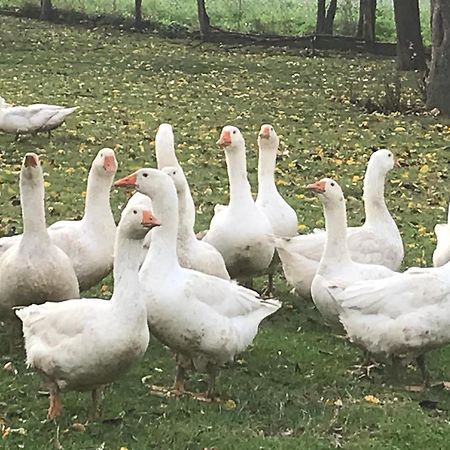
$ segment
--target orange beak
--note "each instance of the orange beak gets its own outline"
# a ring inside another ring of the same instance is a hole
[[[395,159],[394,162],[394,167],[398,168],[402,167],[401,166],[398,159]]]
[[[131,186],[133,187],[136,186],[137,180],[137,175],[138,174],[134,173],[128,176],[117,180],[114,184],[114,186],[120,187],[124,187]]]
[[[259,135],[260,138],[269,139],[270,137],[270,128],[269,126],[265,126],[264,128],[263,126]]]
[[[324,181],[318,181],[318,182],[307,185],[306,188],[311,191],[315,193],[320,194],[325,192],[326,184]]]
[[[105,171],[110,172],[115,172],[117,168],[117,163],[115,158],[112,154],[111,156],[105,156],[103,162],[103,167]]]
[[[231,145],[231,135],[229,131],[222,131],[220,138],[217,142],[218,145],[222,148],[226,147],[230,145]]]
[[[37,155],[33,153],[27,153],[24,160],[24,166],[27,167],[33,167],[33,168],[37,167],[39,163],[39,159]]]
[[[141,223],[144,227],[148,228],[152,228],[161,225],[161,222],[148,210],[144,210],[142,214],[142,218]]]

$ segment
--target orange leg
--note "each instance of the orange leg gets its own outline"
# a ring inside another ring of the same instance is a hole
[[[63,407],[59,389],[56,385],[52,385],[50,388],[49,406],[47,418],[53,419],[62,415],[63,411]]]
[[[91,391],[92,406],[91,415],[91,419],[95,419],[98,418],[99,414],[99,408],[98,404],[100,399],[101,399],[103,388],[101,387]]]
[[[178,363],[176,369],[176,373],[174,385],[172,389],[172,391],[174,391],[181,394],[185,392],[185,373],[186,371],[182,364]]]

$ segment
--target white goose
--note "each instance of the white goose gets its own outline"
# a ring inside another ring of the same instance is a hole
[[[12,306],[27,305],[34,303],[42,303],[47,300],[56,301],[79,297],[78,283],[70,260],[65,253],[51,242],[45,224],[44,195],[44,179],[39,157],[33,153],[27,153],[23,160],[20,175],[20,195],[22,211],[24,233],[16,243],[0,256],[0,309],[9,311]]]
[[[427,351],[450,343],[450,262],[438,268],[412,268],[403,273],[385,279],[362,281],[346,288],[333,287],[329,289],[331,295],[342,307],[340,319],[348,335],[352,341],[372,354],[387,357],[401,357],[416,358],[426,384],[429,382],[429,374],[426,368],[424,355]]]
[[[252,196],[250,185],[247,178],[245,142],[238,128],[231,126],[224,126],[218,143],[225,151],[229,179],[230,193],[229,205],[217,212],[211,220],[209,230],[203,240],[217,248],[224,258],[227,269],[232,278],[245,279],[250,279],[254,276],[266,272],[274,254],[274,247],[267,236],[273,233],[272,227],[268,219],[256,206]]]
[[[35,104],[27,106],[12,106],[6,103],[6,101],[0,96],[0,130],[10,133],[16,134],[16,140],[20,134],[44,132],[47,131],[50,137],[52,130],[60,126],[68,116],[78,109],[78,107],[65,108],[61,106],[45,104]]]
[[[47,229],[53,243],[63,250],[70,258],[78,279],[80,290],[85,290],[95,285],[111,271],[113,263],[113,251],[116,227],[110,204],[110,191],[117,168],[117,163],[113,149],[105,148],[99,151],[92,164],[88,177],[85,210],[83,218],[78,221],[60,221],[53,224]],[[0,254],[20,239],[21,235],[16,236],[0,238]]]
[[[177,194],[172,180],[164,173],[155,169],[140,169],[135,173],[116,182],[115,186],[135,186],[138,191],[151,197],[155,213],[161,225],[153,231],[151,246],[139,274],[141,294],[146,300],[148,320],[153,334],[174,351],[180,354],[186,360],[192,360],[197,369],[206,369],[210,377],[208,391],[208,396],[213,396],[215,377],[218,366],[233,359],[236,354],[244,351],[256,335],[259,324],[264,318],[274,313],[281,305],[277,301],[260,299],[257,293],[240,286],[233,282],[181,267],[178,262],[176,245],[178,221]],[[184,368],[179,364],[175,386],[179,391],[184,388]]]
[[[283,198],[279,193],[275,183],[274,176],[279,139],[277,134],[271,125],[266,124],[261,127],[258,137],[259,154],[258,171],[258,194],[255,203],[258,208],[264,213],[271,223],[273,230],[275,236],[291,237],[296,235],[298,230],[298,224],[296,212]],[[269,268],[269,279],[268,292],[271,292],[273,287],[273,276],[280,260],[276,252]]]
[[[95,298],[86,298],[56,303],[46,303],[42,305],[34,305],[15,311],[23,323],[23,331],[28,364],[34,368],[43,376],[50,393],[49,419],[62,414],[61,390],[92,390],[93,414],[97,411],[97,389],[114,381],[126,371],[144,354],[149,342],[149,334],[146,317],[146,308],[143,298],[139,294],[140,289],[138,279],[138,259],[136,255],[142,245],[142,241],[149,227],[158,226],[157,222],[149,211],[137,206],[135,209],[131,209],[122,217],[118,227],[116,241],[116,265],[114,269],[114,293],[109,301]]]
[[[347,225],[345,199],[340,187],[333,179],[325,178],[306,187],[319,196],[324,208],[326,231],[326,239],[325,248],[311,286],[311,296],[316,306],[326,321],[331,325],[340,326],[339,319],[340,306],[330,294],[329,289],[334,286],[346,287],[358,281],[370,279],[377,279],[391,276],[396,273],[384,266],[378,265],[357,263],[352,260],[347,243]]]
[[[364,224],[359,227],[349,227],[347,233],[348,246],[353,261],[368,264],[378,264],[383,265],[393,270],[398,270],[403,259],[404,253],[402,240],[397,226],[385,204],[384,193],[385,176],[397,163],[393,155],[389,150],[381,149],[372,154],[369,161],[364,179],[364,206],[366,218]],[[321,230],[312,234],[297,236],[293,238],[274,238],[276,247],[281,260],[287,281],[294,286],[298,293],[305,297],[310,297],[311,284],[316,272],[325,244],[326,234]]]
[[[168,166],[161,170],[171,178],[177,191],[178,199],[178,213],[179,217],[177,243],[177,251],[179,263],[183,267],[195,270],[225,279],[230,279],[222,256],[216,248],[204,241],[198,240],[190,223],[189,213],[187,208],[189,187],[188,183],[181,167],[172,167]]]
[[[433,254],[433,265],[436,267],[442,266],[447,263],[450,259],[450,206],[449,204],[447,224],[436,224],[434,231],[437,239],[437,243],[436,248]]]

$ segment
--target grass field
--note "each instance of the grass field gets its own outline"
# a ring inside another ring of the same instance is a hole
[[[212,25],[227,29],[249,32],[256,32],[286,34],[303,34],[313,32],[315,28],[317,1],[310,0],[207,0],[206,5]],[[169,25],[180,25],[198,29],[196,1],[176,0],[145,0],[142,5],[144,17],[153,21]],[[81,11],[91,14],[104,13],[130,16],[134,14],[134,2],[130,0],[58,0],[53,2],[56,8]],[[354,35],[357,28],[359,0],[339,0],[335,23],[335,30],[337,34]],[[396,37],[392,1],[388,0],[379,0],[377,10],[377,36],[379,40],[395,42]],[[429,44],[430,38],[429,24],[430,8],[430,0],[419,0],[421,13],[422,28],[425,41]],[[29,0],[0,0],[0,6],[4,5],[21,7],[27,4],[34,3]]]
[[[154,133],[161,121],[174,125],[179,158],[189,179],[198,211],[198,230],[207,227],[215,202],[227,202],[227,182],[224,155],[215,143],[223,124],[238,125],[247,139],[249,176],[256,191],[256,135],[261,123],[273,123],[282,139],[277,174],[280,190],[297,211],[302,232],[324,224],[319,201],[305,193],[304,185],[327,174],[337,178],[347,196],[350,225],[361,223],[363,212],[361,198],[363,171],[373,146],[387,146],[399,157],[403,167],[390,175],[387,185],[388,204],[400,228],[406,246],[405,266],[430,264],[434,245],[433,226],[445,220],[449,197],[450,121],[419,112],[410,115],[365,113],[351,104],[353,96],[382,98],[385,85],[396,79],[393,60],[338,55],[309,58],[296,52],[230,48],[162,40],[141,33],[131,34],[108,29],[67,28],[34,21],[0,17],[0,94],[13,103],[45,102],[80,106],[80,110],[49,141],[46,136],[26,137],[15,143],[12,135],[0,134],[0,235],[21,231],[18,180],[18,168],[25,152],[36,151],[43,157],[46,176],[46,205],[48,224],[62,218],[80,217],[83,211],[85,183],[91,160],[103,145],[116,149],[120,176],[144,165],[154,166]],[[264,324],[252,347],[231,367],[223,370],[218,385],[224,403],[204,404],[188,399],[162,399],[151,395],[141,380],[144,376],[149,383],[170,385],[175,367],[167,351],[153,338],[144,360],[121,380],[106,390],[102,419],[85,425],[89,406],[87,394],[66,393],[61,442],[66,450],[209,449],[386,449],[450,448],[450,393],[439,386],[417,393],[407,391],[404,386],[420,383],[420,374],[409,367],[402,384],[393,385],[388,367],[374,372],[370,379],[360,379],[351,367],[359,361],[359,352],[326,329],[312,303],[294,296],[280,275],[275,285],[284,308]],[[18,338],[11,354],[1,334],[0,407],[1,448],[49,449],[55,425],[46,421],[47,398],[39,393],[40,379],[25,366],[22,344]],[[430,367],[436,381],[450,379],[450,349],[430,353]],[[402,103],[420,106],[420,98],[414,78],[401,74]],[[87,294],[108,297],[112,286],[110,278]],[[111,196],[116,218],[124,199],[124,192],[113,189]],[[201,374],[191,377],[191,389],[201,390],[205,384]],[[11,361],[16,372],[1,367]]]

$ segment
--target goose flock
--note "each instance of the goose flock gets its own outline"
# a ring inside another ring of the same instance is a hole
[[[365,223],[359,227],[348,227],[344,192],[336,181],[327,177],[306,186],[322,202],[326,229],[299,236],[297,214],[278,192],[274,176],[279,139],[273,126],[264,123],[259,132],[258,198],[254,199],[247,176],[245,139],[237,127],[224,126],[217,143],[224,151],[228,170],[230,199],[227,205],[216,205],[208,230],[200,241],[194,231],[196,211],[189,184],[176,156],[172,125],[161,124],[155,138],[157,168],[143,168],[115,181],[118,164],[113,149],[102,148],[93,161],[88,178],[84,217],[78,221],[62,221],[46,227],[44,200],[44,178],[39,156],[29,152],[23,157],[19,181],[24,234],[0,238],[0,313],[5,319],[14,312],[22,322],[27,363],[41,375],[49,391],[48,417],[54,418],[62,414],[61,390],[92,391],[93,413],[97,410],[98,390],[117,379],[145,354],[151,333],[174,353],[176,364],[175,384],[165,392],[172,395],[186,393],[200,399],[214,399],[217,370],[252,344],[262,320],[276,312],[283,304],[272,296],[274,274],[281,265],[287,281],[303,297],[312,299],[327,326],[345,335],[373,359],[416,360],[427,384],[429,379],[424,357],[429,350],[450,343],[450,224],[436,224],[437,246],[431,268],[413,268],[398,273],[404,254],[401,235],[385,203],[384,188],[387,174],[399,164],[390,150],[381,149],[371,154],[364,179]],[[15,133],[49,131],[49,127],[26,128],[25,119],[32,120],[28,108],[11,106],[0,100],[0,129]],[[80,293],[96,284],[113,270],[114,286],[112,299],[80,298]],[[136,190],[122,211],[117,229],[110,205],[111,186]],[[191,393],[185,388],[187,372],[193,369],[209,374],[206,393]],[[251,289],[254,276],[269,275],[269,283],[264,296]],[[30,105],[33,109],[49,112],[53,105]],[[8,126],[21,115],[15,126]]]

